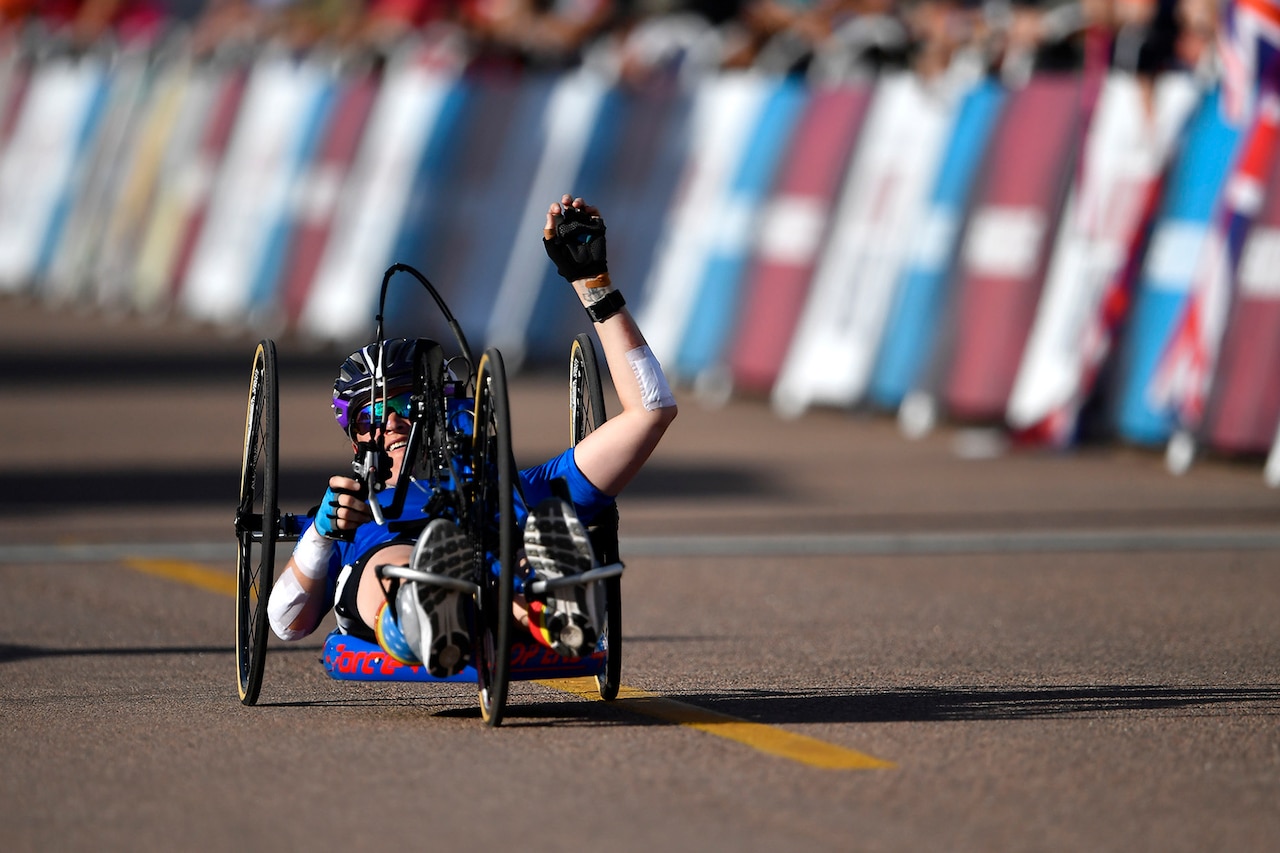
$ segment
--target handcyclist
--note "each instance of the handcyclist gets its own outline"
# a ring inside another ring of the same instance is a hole
[[[270,625],[281,639],[296,640],[311,634],[331,607],[340,631],[379,643],[388,654],[406,664],[422,663],[437,678],[458,673],[471,659],[464,595],[441,586],[379,579],[376,566],[405,566],[460,578],[470,575],[471,546],[445,508],[408,499],[396,525],[378,525],[357,478],[341,474],[332,477],[319,507],[272,590],[268,606]],[[561,276],[568,280],[592,319],[622,410],[572,447],[544,464],[518,472],[524,502],[515,513],[523,531],[522,568],[547,579],[589,570],[594,559],[584,526],[609,506],[642,467],[677,414],[676,403],[662,371],[608,273],[604,222],[597,208],[567,194],[548,207],[542,243]],[[334,384],[333,405],[337,421],[354,444],[372,441],[379,426],[390,463],[389,488],[401,475],[410,429],[408,394],[413,385],[413,343],[404,339],[385,342],[378,376],[378,346],[366,346],[346,359]],[[570,658],[592,653],[600,630],[598,606],[582,585],[568,585],[542,597],[517,596],[513,615],[539,642]],[[374,498],[384,507],[394,491],[386,487]]]

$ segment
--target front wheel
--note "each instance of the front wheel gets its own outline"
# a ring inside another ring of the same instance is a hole
[[[581,332],[572,343],[569,366],[571,443],[575,446],[608,419],[597,355],[590,335]],[[621,577],[605,579],[605,627],[599,646],[606,655],[603,670],[596,677],[599,694],[606,702],[615,699],[618,694],[621,678],[622,640]],[[603,564],[619,562],[618,543],[618,514],[615,504],[594,520],[588,531],[598,561]]]
[[[246,705],[256,704],[262,683],[267,645],[267,603],[274,580],[274,566],[279,514],[277,503],[278,469],[278,392],[275,345],[271,340],[264,340],[257,346],[252,367],[247,409],[239,501],[235,519],[238,553],[237,569],[236,658],[240,700]]]
[[[482,357],[476,373],[475,421],[472,448],[472,493],[470,520],[476,543],[476,572],[481,591],[478,613],[479,641],[475,665],[479,682],[479,699],[482,716],[488,725],[496,727],[502,722],[510,678],[512,606],[517,535],[514,507],[515,469],[512,453],[506,377],[502,359],[498,350],[491,348]]]

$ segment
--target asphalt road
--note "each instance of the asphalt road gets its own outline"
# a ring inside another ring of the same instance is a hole
[[[908,442],[887,417],[820,412],[785,423],[755,400],[704,409],[685,392],[681,415],[653,462],[621,502],[625,572],[624,697],[610,704],[578,696],[572,684],[518,683],[500,730],[481,724],[472,687],[332,682],[318,663],[321,636],[271,649],[260,706],[242,707],[235,692],[232,523],[252,339],[188,326],[58,312],[9,299],[0,301],[0,481],[0,565],[5,617],[0,623],[0,847],[6,850],[398,850],[402,849],[799,850],[1273,850],[1280,831],[1280,497],[1263,485],[1259,460],[1205,459],[1180,479],[1166,474],[1157,453],[1113,446],[1056,454],[994,448],[986,435],[949,427]],[[283,509],[303,511],[347,460],[326,401],[337,354],[281,339]],[[557,451],[567,438],[564,380],[532,374],[513,381],[517,458],[530,462]]]

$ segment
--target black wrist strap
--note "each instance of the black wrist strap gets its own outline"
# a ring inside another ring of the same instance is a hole
[[[620,291],[614,290],[596,302],[584,307],[593,322],[598,323],[603,322],[617,313],[627,304]]]

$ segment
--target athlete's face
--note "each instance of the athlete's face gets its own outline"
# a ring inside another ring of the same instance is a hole
[[[357,442],[366,442],[374,440],[377,432],[377,421],[385,415],[385,448],[391,460],[391,474],[387,485],[394,485],[401,469],[411,429],[411,421],[407,415],[409,411],[407,394],[390,396],[385,404],[381,399],[374,404],[365,407],[359,412],[354,420],[355,438]],[[353,452],[357,447],[353,443]]]

